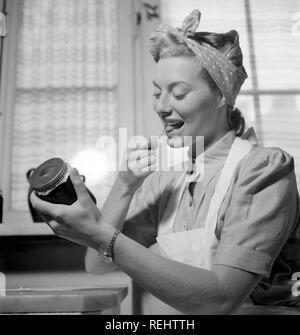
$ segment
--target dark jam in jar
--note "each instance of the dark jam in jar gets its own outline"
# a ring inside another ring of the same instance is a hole
[[[53,203],[69,205],[73,204],[77,200],[77,196],[72,182],[69,175],[70,166],[60,158],[53,158],[46,161],[36,168],[31,175],[29,180],[32,190],[35,191],[36,195],[43,200]],[[90,195],[92,200],[96,205],[96,200],[93,194],[87,189],[87,190]]]

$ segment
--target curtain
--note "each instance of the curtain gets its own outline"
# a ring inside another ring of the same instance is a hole
[[[218,0],[161,0],[161,13],[163,22],[179,27],[184,19],[193,9],[197,8],[203,13],[198,30],[207,31],[224,32],[234,29],[239,32],[241,46],[244,56],[244,65],[248,73],[249,77],[244,84],[236,104],[242,111],[249,126],[254,126],[257,132],[260,143],[265,146],[279,147],[290,153],[295,159],[295,168],[298,184],[300,188],[300,55],[300,34],[299,30],[300,22],[294,21],[300,18],[300,0],[263,0],[259,1],[241,0],[229,0],[222,2]]]
[[[28,188],[26,172],[49,158],[60,157],[70,162],[82,151],[95,148],[99,136],[117,136],[117,57],[118,53],[117,42],[117,0],[21,0],[20,4],[19,17],[19,33],[16,70],[16,90],[13,126],[11,163],[12,167],[11,186],[11,206],[14,211],[28,210],[26,201]],[[105,197],[111,183],[111,178],[104,178],[93,191],[101,202]]]

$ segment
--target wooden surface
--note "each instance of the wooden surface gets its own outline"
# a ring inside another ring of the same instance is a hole
[[[116,314],[119,312],[120,304],[126,296],[128,292],[127,286],[109,286],[105,287],[73,288],[47,289],[40,289],[36,290],[32,289],[6,290],[6,295],[0,297],[0,314],[22,314],[26,313],[33,314],[50,314],[54,313],[71,314]]]

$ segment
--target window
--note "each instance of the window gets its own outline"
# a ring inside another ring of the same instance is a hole
[[[234,29],[240,33],[240,41],[244,56],[244,64],[249,76],[245,83],[237,100],[237,105],[242,111],[249,126],[255,126],[260,143],[266,146],[279,146],[294,156],[298,186],[300,186],[300,152],[299,148],[300,140],[300,35],[299,31],[300,19],[300,0],[294,0],[287,1],[281,0],[263,0],[259,1],[241,0],[227,0],[220,8],[220,0],[188,0],[184,1],[178,0],[161,0],[161,21],[176,27],[181,26],[183,20],[193,9],[198,8],[203,14],[198,30],[207,31],[225,32]]]
[[[31,222],[27,201],[28,184],[25,173],[48,158],[60,157],[77,167],[81,173],[85,174],[91,165],[100,170],[109,156],[109,148],[103,147],[103,155],[99,155],[96,144],[100,136],[112,136],[118,141],[118,127],[125,127],[132,133],[134,125],[133,90],[132,75],[133,71],[132,28],[132,1],[104,0],[19,0],[6,1],[7,25],[8,36],[4,38],[2,65],[1,92],[2,128],[1,185],[4,195],[4,223],[18,223]],[[102,204],[109,190],[115,176],[112,171],[95,180],[89,175],[85,175],[87,185],[97,197],[98,203]]]
[[[27,190],[26,171],[52,156],[60,156],[69,162],[78,161],[78,154],[95,147],[97,139],[102,135],[118,136],[118,127],[126,127],[129,135],[138,134],[148,136],[161,134],[162,126],[152,107],[152,89],[153,61],[148,51],[149,35],[161,21],[179,27],[186,15],[194,8],[199,8],[203,14],[199,30],[224,32],[235,29],[239,32],[245,67],[249,75],[237,100],[237,106],[243,111],[248,125],[255,127],[261,144],[268,146],[280,146],[295,157],[297,179],[300,187],[300,152],[297,146],[300,135],[300,38],[299,30],[300,0],[266,0],[259,1],[239,0],[227,0],[221,9],[219,0],[150,0],[146,2],[139,0],[0,0],[0,6],[7,14],[7,37],[2,38],[0,117],[1,140],[0,147],[0,187],[4,194],[4,223],[31,222],[26,202]],[[108,175],[95,185],[89,185],[90,180],[87,175],[87,184],[96,195],[101,205],[115,176]],[[91,162],[91,157],[82,161]]]

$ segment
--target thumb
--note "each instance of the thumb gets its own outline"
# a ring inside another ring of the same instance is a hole
[[[154,150],[157,149],[158,145],[158,138],[156,137],[152,137],[151,135],[151,137],[148,141],[148,149]]]
[[[78,200],[83,201],[89,200],[90,198],[89,194],[85,185],[77,169],[73,168],[72,168],[70,172],[70,178],[74,187]]]

